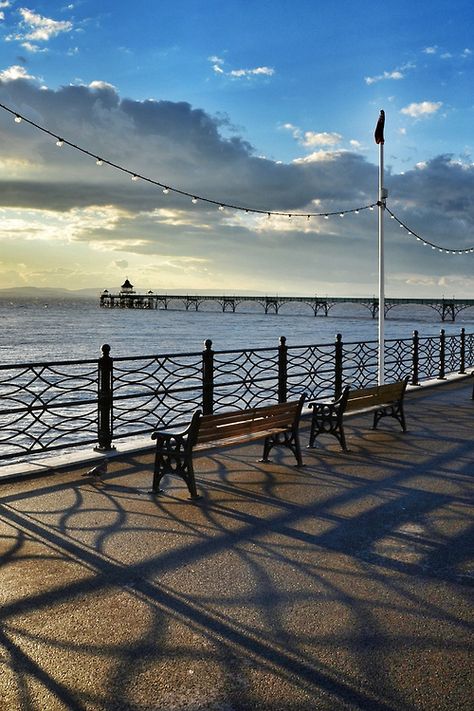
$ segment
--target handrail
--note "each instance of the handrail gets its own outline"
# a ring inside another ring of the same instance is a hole
[[[129,439],[160,428],[188,421],[192,412],[199,408],[206,414],[242,407],[248,407],[287,401],[306,391],[309,399],[338,395],[348,382],[353,387],[366,387],[377,382],[377,341],[344,341],[339,333],[334,343],[291,345],[282,336],[278,346],[214,351],[212,341],[206,340],[204,351],[110,358],[110,347],[103,345],[101,358],[0,365],[0,460],[29,457],[45,452],[95,444],[97,449],[105,452],[113,448],[118,440]],[[466,369],[474,366],[474,333],[466,333],[464,327],[459,334],[447,335],[442,328],[438,336],[424,337],[415,330],[411,338],[385,340],[385,365],[387,383],[409,376],[411,386],[417,386],[427,379],[444,379],[449,372],[466,373]]]

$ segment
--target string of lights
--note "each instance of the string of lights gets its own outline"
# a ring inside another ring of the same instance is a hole
[[[131,177],[132,181],[140,180],[159,187],[164,195],[172,193],[189,198],[194,205],[199,202],[216,206],[221,211],[228,209],[251,214],[266,215],[269,219],[273,216],[282,216],[290,218],[305,218],[309,220],[314,217],[328,219],[333,216],[343,217],[348,214],[358,214],[366,209],[372,211],[380,203],[376,202],[351,209],[322,212],[288,212],[258,209],[229,203],[198,195],[155,180],[100,156],[51,131],[5,105],[0,102],[0,108],[12,115],[16,123],[24,122],[55,139],[56,145],[60,148],[66,145],[89,157],[93,158],[98,166],[107,165]],[[411,229],[402,221],[385,205],[385,209],[390,215],[409,235],[414,237],[425,246],[449,254],[465,254],[474,252],[474,246],[463,248],[453,248],[449,249],[433,243],[422,237]]]
[[[425,246],[437,251],[449,254],[459,254],[474,253],[474,246],[463,248],[447,248],[434,243],[422,237],[404,223],[386,206],[385,207],[386,211],[390,214],[391,219],[395,220],[401,228],[405,230],[409,236],[413,236],[416,240],[420,242]]]
[[[252,208],[220,201],[189,192],[148,177],[100,156],[84,148],[38,124],[19,113],[0,103],[0,108],[13,115],[16,123],[24,122],[30,125],[53,138],[59,148],[66,145],[94,159],[98,166],[106,165],[130,176],[133,181],[141,180],[161,188],[164,195],[174,193],[191,199],[193,204],[200,202],[216,206],[221,211],[228,209],[253,214],[265,215],[269,217],[275,216],[294,217],[303,217],[309,219],[313,217],[321,217],[328,219],[332,216],[343,216],[352,213],[357,214],[364,210],[374,210],[376,202],[356,208],[342,210],[322,212],[285,212]]]

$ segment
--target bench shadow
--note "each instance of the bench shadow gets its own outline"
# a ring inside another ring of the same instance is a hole
[[[0,566],[8,585],[2,601],[0,694],[16,709],[36,711],[39,697],[46,699],[45,708],[138,710],[151,709],[313,710],[372,709],[376,711],[409,711],[423,707],[412,689],[424,679],[424,703],[437,698],[437,709],[460,708],[468,688],[461,662],[467,653],[469,629],[465,609],[472,585],[472,441],[459,424],[445,427],[444,442],[436,450],[433,445],[440,410],[416,409],[414,401],[407,434],[381,429],[374,438],[357,419],[346,428],[354,449],[348,454],[324,446],[304,452],[305,468],[297,469],[288,456],[277,454],[271,464],[258,464],[259,447],[243,447],[199,459],[195,477],[203,497],[197,505],[188,501],[184,483],[170,479],[162,497],[149,496],[152,468],[150,456],[128,455],[118,459],[110,473],[95,482],[76,470],[2,486],[0,493]],[[434,671],[427,667],[431,658],[438,659]],[[416,662],[427,664],[420,677]],[[94,669],[91,680],[83,670]],[[444,685],[441,699],[436,684]]]

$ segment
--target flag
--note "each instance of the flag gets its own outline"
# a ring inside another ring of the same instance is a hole
[[[374,136],[376,144],[384,144],[384,132],[385,114],[384,110],[381,110],[377,124],[375,130]]]

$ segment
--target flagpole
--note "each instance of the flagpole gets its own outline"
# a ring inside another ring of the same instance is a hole
[[[385,297],[384,252],[384,226],[383,222],[387,192],[384,186],[384,132],[385,114],[382,110],[377,125],[375,135],[376,142],[379,146],[379,173],[378,196],[378,259],[379,279],[378,302],[378,384],[382,385],[384,381],[384,326],[385,314],[384,301]]]
[[[379,189],[378,206],[379,210],[378,217],[378,245],[379,267],[379,288],[378,299],[379,303],[378,320],[378,347],[379,351],[378,364],[378,385],[384,384],[384,319],[385,315],[384,302],[384,228],[383,220],[385,208],[383,194],[384,150],[384,143],[379,143]]]

